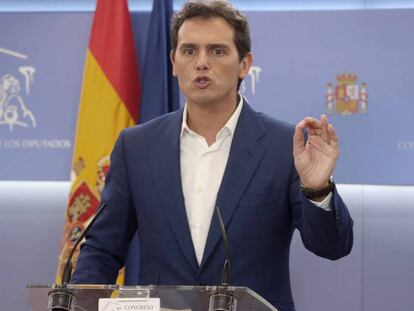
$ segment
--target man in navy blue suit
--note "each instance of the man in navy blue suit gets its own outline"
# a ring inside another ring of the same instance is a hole
[[[353,222],[345,205],[337,192],[331,176],[339,154],[338,139],[333,127],[323,114],[320,119],[304,118],[295,127],[260,113],[255,112],[237,91],[241,81],[247,75],[253,60],[250,45],[250,36],[246,18],[225,1],[189,1],[173,18],[171,59],[174,73],[187,100],[183,109],[121,132],[112,154],[110,168],[102,198],[107,206],[87,237],[82,249],[73,281],[77,283],[114,283],[119,269],[124,265],[129,242],[137,231],[140,239],[140,267],[139,284],[172,285],[219,285],[225,254],[218,222],[214,214],[215,205],[220,208],[228,235],[232,262],[232,285],[247,286],[261,295],[281,311],[294,311],[289,278],[289,249],[294,228],[299,229],[305,247],[319,256],[335,260],[347,255],[351,251],[353,240]]]

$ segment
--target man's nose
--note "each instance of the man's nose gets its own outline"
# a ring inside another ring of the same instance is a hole
[[[196,65],[196,69],[200,71],[204,71],[209,69],[209,65],[208,58],[206,54],[207,53],[201,52],[198,57]]]

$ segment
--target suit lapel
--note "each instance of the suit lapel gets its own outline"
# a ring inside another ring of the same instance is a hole
[[[175,235],[177,241],[191,267],[192,267],[196,273],[199,269],[192,241],[187,218],[182,188],[180,166],[180,134],[182,118],[182,108],[180,110],[172,114],[170,118],[159,127],[157,133],[157,143],[153,151],[153,155],[150,160],[155,182],[164,210],[169,222],[171,230]]]
[[[240,199],[251,179],[264,154],[264,148],[258,143],[258,139],[264,135],[265,130],[257,115],[248,105],[245,100],[243,106],[234,135],[227,164],[219,191],[217,197],[216,204],[220,209],[223,219],[224,225],[227,227],[230,221]],[[219,226],[216,214],[214,213],[212,218],[201,267],[203,267],[213,252],[222,236]]]

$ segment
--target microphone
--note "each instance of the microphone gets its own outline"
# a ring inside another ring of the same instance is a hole
[[[223,240],[225,252],[226,259],[224,264],[222,278],[222,284],[218,288],[216,292],[210,295],[209,307],[209,311],[236,311],[237,303],[237,299],[229,288],[230,284],[231,267],[231,263],[230,250],[227,235],[222,216],[220,210],[218,206],[216,206],[215,209],[216,214],[219,224]]]
[[[98,218],[102,212],[106,205],[107,204],[103,201],[100,205],[96,214],[93,218],[89,224],[85,229],[81,235],[77,240],[75,244],[72,248],[71,252],[68,258],[62,274],[62,282],[61,280],[62,285],[66,285],[71,283],[70,282],[72,274],[72,258],[77,247],[89,231],[92,226]]]
[[[102,202],[99,207],[97,212],[89,224],[82,233],[76,241],[69,255],[63,270],[62,277],[61,286],[58,288],[53,290],[48,293],[49,299],[48,306],[48,310],[53,311],[68,311],[72,310],[72,303],[76,300],[76,296],[72,292],[68,291],[67,287],[70,283],[72,274],[72,258],[78,246],[83,239],[89,231],[93,225],[102,213],[103,209],[106,207],[106,203]]]

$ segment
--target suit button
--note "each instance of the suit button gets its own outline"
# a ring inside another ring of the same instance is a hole
[[[335,215],[335,221],[337,225],[338,225],[342,224],[341,219],[339,216],[340,215]]]

